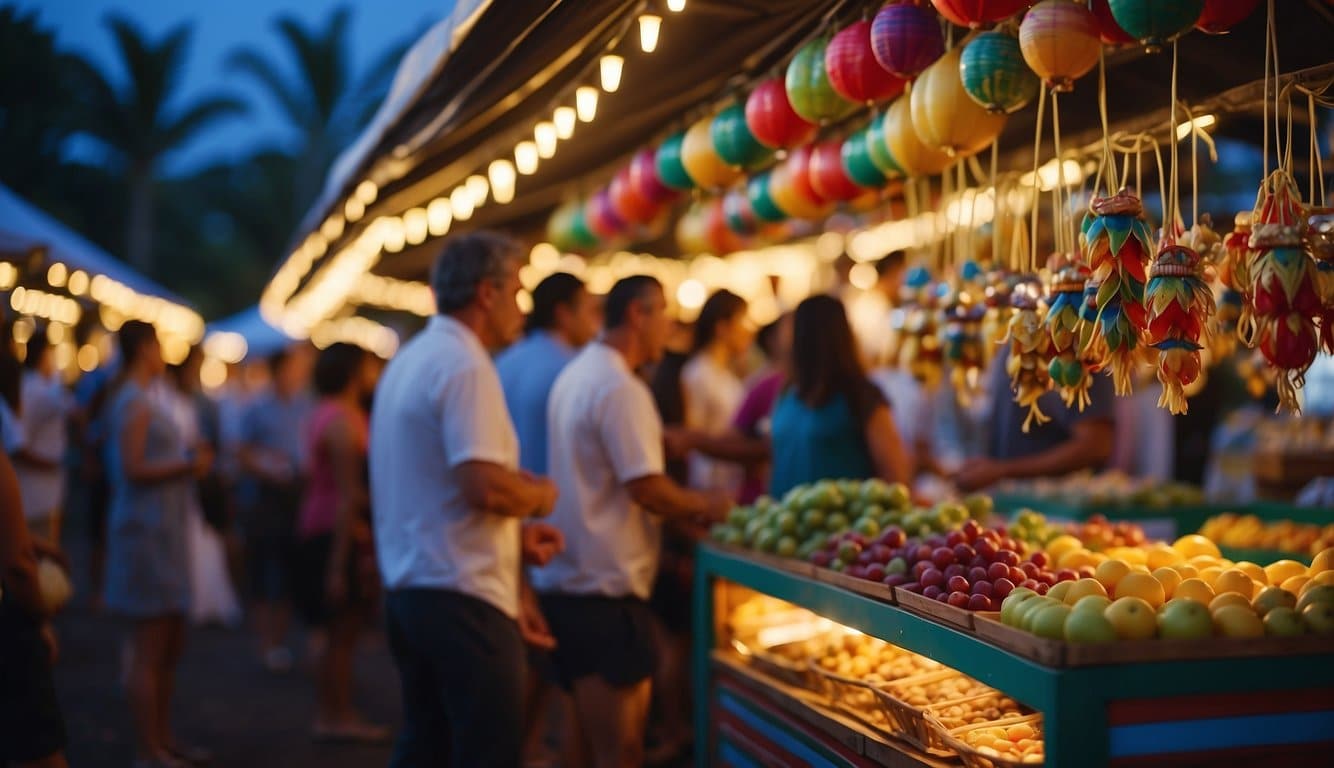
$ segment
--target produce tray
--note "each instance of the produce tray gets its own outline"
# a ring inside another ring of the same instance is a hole
[[[710,542],[710,546],[735,556],[746,558],[760,564],[806,578],[815,579],[816,567],[811,563],[794,558],[788,558],[757,550],[714,542]]]
[[[897,588],[893,590],[895,604],[913,613],[927,617],[950,626],[972,631],[974,623],[974,612],[963,609],[911,592]]]
[[[882,686],[871,688],[898,736],[917,748],[937,757],[952,757],[954,753],[937,735],[936,731],[929,722],[925,711],[917,708],[899,698],[905,685],[928,684],[963,675],[949,668],[901,679]]]
[[[820,691],[821,685],[814,677],[814,673],[809,663],[794,661],[769,649],[758,648],[753,646],[745,646],[749,654],[748,658],[751,665],[758,671],[779,681],[797,688],[813,691]],[[780,645],[774,648],[785,647]]]
[[[1309,566],[1312,558],[1309,554],[1294,553],[1277,550],[1238,548],[1228,547],[1220,545],[1219,549],[1223,557],[1235,562],[1246,561],[1252,562],[1261,566],[1265,566],[1280,560],[1295,560]]]
[[[1000,720],[1035,714],[1029,709],[1024,707],[1002,692],[994,689],[983,693],[956,699],[932,703],[925,708],[924,712],[935,745],[945,748],[944,736],[946,731],[976,724],[950,724],[945,721],[948,716],[943,714],[953,707],[964,705],[981,707],[986,706],[995,706],[999,711],[1002,701],[1008,701],[1013,704],[1014,710],[981,724],[993,725]]]
[[[842,676],[824,669],[814,662],[810,662],[813,677],[822,687],[829,707],[887,736],[898,737],[903,736],[895,730],[893,721],[885,718],[884,710],[878,705],[876,689],[861,680]]]
[[[897,604],[894,590],[878,582],[853,577],[830,569],[815,567],[814,572],[815,580],[827,583],[876,600],[893,605]]]
[[[1091,645],[1074,644],[1038,637],[1022,630],[1004,625],[990,615],[977,616],[974,627],[975,634],[996,646],[1044,665],[1054,667],[1076,667],[1192,660],[1325,654],[1334,654],[1334,636],[1309,635],[1294,637],[1236,638],[1213,637],[1199,640],[1174,640],[1150,639]]]
[[[1035,714],[1025,716],[1010,718],[994,722],[971,725],[951,730],[944,735],[944,741],[961,760],[966,768],[1022,768],[1022,766],[1041,765],[1041,763],[1026,763],[1022,761],[985,755],[964,740],[963,734],[983,728],[1005,727],[1027,723],[1031,725],[1040,737],[1043,733],[1041,715]]]

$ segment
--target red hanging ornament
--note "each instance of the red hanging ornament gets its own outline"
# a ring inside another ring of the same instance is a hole
[[[1108,0],[1092,0],[1090,8],[1097,23],[1100,37],[1103,43],[1117,46],[1133,44],[1138,41],[1118,25],[1113,17]]]
[[[652,220],[658,211],[658,206],[651,201],[643,198],[634,187],[630,178],[630,170],[628,166],[619,170],[608,186],[608,195],[613,211],[624,221],[631,224],[645,224]]]
[[[1152,267],[1145,297],[1148,314],[1148,343],[1159,351],[1158,378],[1164,389],[1157,406],[1168,408],[1173,415],[1187,413],[1185,389],[1198,379],[1201,369],[1200,353],[1201,341],[1214,308],[1212,291],[1203,279],[1203,262],[1199,253],[1184,244],[1165,239]]]
[[[644,149],[637,153],[633,158],[629,167],[629,183],[639,197],[659,205],[668,203],[676,198],[677,192],[661,182],[656,167],[656,152],[651,149]]]
[[[858,21],[834,35],[825,51],[825,66],[830,84],[838,94],[851,101],[862,103],[870,103],[888,100],[903,92],[905,81],[885,70],[877,61],[871,48],[871,21]]]
[[[1030,4],[1029,0],[931,0],[934,7],[946,18],[957,25],[975,29],[990,23],[1003,20],[1020,12]]]
[[[1204,9],[1196,24],[1196,28],[1208,34],[1218,35],[1227,33],[1231,28],[1249,16],[1259,4],[1259,0],[1205,0]]]
[[[792,107],[787,95],[784,78],[778,77],[762,81],[749,96],[745,106],[746,123],[752,133],[759,142],[772,149],[789,148],[809,143],[818,132],[818,126],[801,118]]]
[[[816,145],[811,155],[809,164],[810,184],[815,193],[826,200],[837,201],[847,201],[859,197],[864,190],[849,178],[842,165],[842,141],[828,141]]]

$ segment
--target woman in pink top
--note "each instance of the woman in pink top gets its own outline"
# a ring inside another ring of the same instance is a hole
[[[366,469],[368,442],[368,419],[362,403],[374,386],[375,370],[367,353],[351,344],[335,344],[322,351],[315,366],[314,382],[321,399],[310,420],[307,432],[308,480],[297,524],[298,549],[297,605],[309,626],[325,634],[324,650],[318,665],[317,712],[313,735],[322,740],[382,741],[388,738],[388,730],[365,721],[351,704],[352,666],[356,642],[374,604],[377,588],[370,534]]]

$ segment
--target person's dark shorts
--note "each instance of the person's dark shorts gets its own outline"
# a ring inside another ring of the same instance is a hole
[[[31,618],[0,602],[0,766],[15,762],[30,762],[51,756],[65,748],[67,739],[64,720],[58,703],[48,648],[41,637],[39,625]]]
[[[596,675],[614,687],[629,687],[651,677],[658,663],[652,613],[647,603],[635,597],[616,597],[549,593],[540,596],[541,609],[558,645],[550,655],[556,682],[569,691],[578,679]]]
[[[664,628],[675,635],[686,635],[691,631],[693,612],[692,604],[695,541],[668,528],[664,532],[658,572],[649,604],[653,612],[660,620]]]
[[[245,538],[245,558],[248,584],[252,599],[259,601],[279,602],[291,598],[293,566],[296,555],[295,523],[302,492],[298,484],[282,485],[264,483],[259,486],[257,499],[242,512],[241,525]]]
[[[327,594],[327,574],[334,540],[330,533],[297,540],[295,548],[295,565],[292,576],[294,606],[304,622],[311,627],[325,626],[336,606],[330,603]],[[377,592],[373,573],[367,573],[365,553],[355,546],[349,557],[345,574],[347,593],[343,606],[368,614],[374,606]]]

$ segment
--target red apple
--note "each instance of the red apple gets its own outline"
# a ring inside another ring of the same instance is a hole
[[[1017,584],[1029,578],[1027,574],[1022,569],[1017,566],[1011,566],[1009,569],[1009,578]]]
[[[1020,562],[1020,557],[1015,551],[1006,549],[1000,549],[995,558],[997,562],[1002,562],[1009,566],[1018,566]]]
[[[953,549],[956,560],[960,562],[967,562],[972,560],[977,554],[973,547],[966,544],[959,544],[953,547]]]
[[[1055,584],[1057,581],[1053,573],[1043,571],[1038,573],[1034,578],[1040,583],[1050,586]]]
[[[962,530],[970,541],[977,539],[982,533],[982,527],[974,520],[969,520],[963,525]]]
[[[908,578],[905,574],[889,574],[882,579],[882,583],[888,587],[899,587],[909,583]]]
[[[1025,562],[1020,564],[1020,569],[1030,578],[1034,577],[1039,573],[1040,569],[1034,564],[1030,562]]]
[[[972,586],[971,593],[974,595],[982,595],[989,596],[993,594],[994,588],[992,582],[986,581],[977,581]]]
[[[968,610],[979,611],[988,611],[992,610],[993,602],[989,596],[981,594],[973,594],[968,600],[967,606]]]
[[[966,592],[960,591],[952,591],[948,597],[948,604],[960,608],[965,608],[969,601],[969,596]]]
[[[880,535],[881,541],[886,545],[893,548],[902,547],[906,541],[906,537],[902,529],[896,526],[892,526]]]
[[[812,554],[810,560],[816,567],[826,568],[830,565],[833,559],[833,555],[827,551],[817,551]]]
[[[919,580],[925,587],[930,586],[943,587],[946,580],[944,574],[939,569],[931,568],[924,572]]]
[[[934,550],[931,546],[924,544],[920,544],[915,550],[911,560],[916,561],[930,561]]]
[[[1044,552],[1039,551],[1032,554],[1029,559],[1033,563],[1040,568],[1044,568],[1048,565],[1049,561],[1048,555]]]
[[[879,563],[874,563],[865,567],[865,572],[863,578],[873,581],[882,581],[886,576],[884,565]]]
[[[1050,589],[1049,585],[1043,583],[1039,583],[1035,589],[1038,595],[1046,595]]]
[[[950,565],[942,570],[947,581],[954,576],[962,576],[967,572],[963,565],[956,563]]]
[[[847,568],[846,573],[854,578],[865,578],[866,574],[866,566],[862,564],[855,564]]]
[[[946,592],[938,585],[924,586],[921,594],[928,599],[935,599]]]
[[[935,599],[939,602],[944,603],[948,602],[949,593],[942,591],[941,594],[937,595]]]
[[[1067,568],[1059,570],[1056,574],[1058,581],[1073,581],[1078,579],[1079,577],[1076,571]]]
[[[940,547],[934,550],[931,558],[933,563],[938,567],[942,569],[955,562],[956,558],[953,550],[945,547]]]
[[[914,564],[911,569],[910,572],[914,580],[920,581],[926,571],[934,569],[934,566],[928,561],[921,561]]]
[[[975,548],[980,556],[985,558],[989,561],[994,561],[998,551],[994,544],[986,538],[982,538],[976,542]]]
[[[963,532],[958,530],[949,532],[946,538],[946,545],[950,547],[954,547],[957,545],[964,544],[966,540]]]
[[[1092,566],[1082,566],[1075,570],[1080,578],[1095,578],[1096,569]]]
[[[980,567],[974,567],[968,570],[967,577],[969,581],[975,583],[988,578],[988,572],[986,568]]]
[[[901,585],[895,585],[896,588],[917,594],[922,594],[924,590],[923,586],[919,582],[914,581],[908,582]]]
[[[960,576],[953,576],[947,580],[946,587],[949,591],[967,593],[970,588],[970,584],[966,577]]]
[[[993,581],[992,592],[992,597],[998,600],[1002,600],[1010,594],[1015,587],[1015,583],[1006,577],[1002,577]]]
[[[1026,579],[1017,585],[1021,587],[1036,591],[1040,583],[1033,579]]]
[[[1001,563],[992,563],[987,569],[987,577],[994,581],[1009,576],[1009,567]]]

